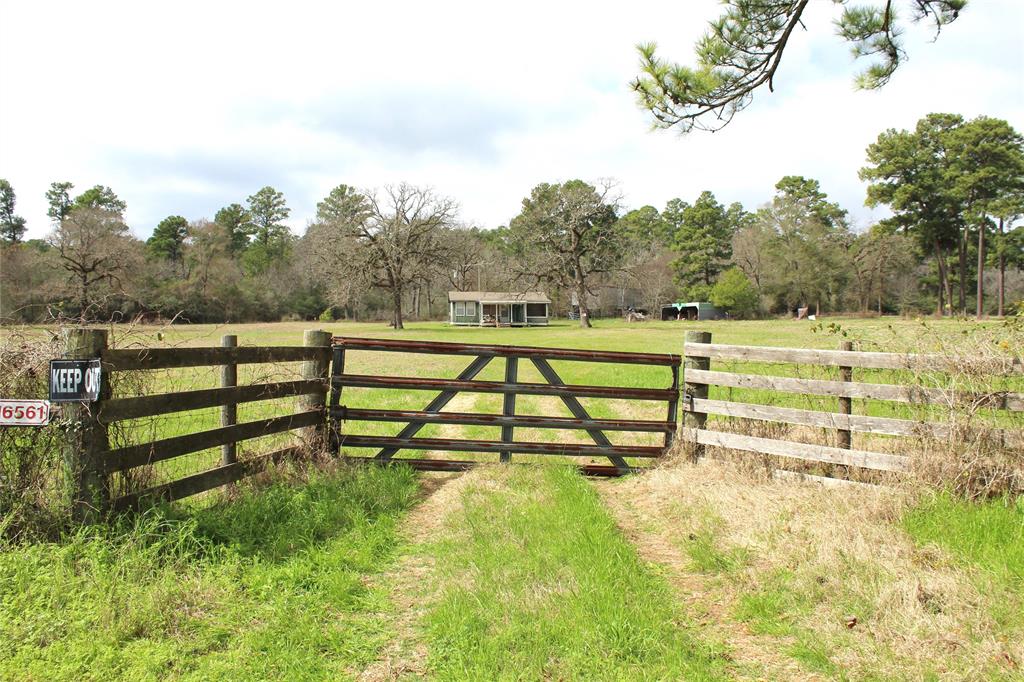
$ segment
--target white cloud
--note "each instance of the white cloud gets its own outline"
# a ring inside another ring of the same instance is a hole
[[[706,22],[720,12],[717,2],[553,3],[288,3],[178,3],[160,6],[143,3],[20,3],[0,2],[0,63],[5,78],[0,98],[0,176],[12,181],[32,237],[46,232],[44,191],[53,180],[71,179],[80,190],[97,183],[111,185],[129,204],[128,220],[141,237],[168,213],[202,218],[270,183],[285,192],[293,211],[291,226],[300,232],[320,198],[340,182],[370,187],[403,180],[431,186],[460,200],[465,217],[492,227],[507,222],[535,183],[570,178],[617,177],[630,205],[662,205],[675,195],[691,201],[704,189],[752,208],[768,199],[779,176],[794,173],[814,177],[863,223],[870,219],[856,171],[864,162],[864,148],[886,127],[909,127],[930,110],[999,116],[1020,129],[1024,114],[1019,26],[1024,25],[1024,5],[1014,0],[976,2],[934,43],[922,27],[908,32],[909,61],[882,93],[854,93],[848,53],[831,34],[832,3],[813,4],[807,32],[795,36],[779,73],[775,94],[759,93],[753,105],[717,134],[651,133],[627,86],[636,69],[635,42],[656,39],[667,56],[686,61]]]

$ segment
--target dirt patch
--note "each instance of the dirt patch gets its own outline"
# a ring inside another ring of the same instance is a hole
[[[446,518],[460,508],[463,492],[481,477],[478,470],[465,473],[420,473],[422,501],[407,515],[402,524],[401,535],[407,546],[394,568],[375,578],[374,582],[389,589],[393,609],[386,615],[395,634],[378,659],[357,674],[359,679],[369,681],[394,680],[426,676],[426,649],[419,630],[419,623],[429,602],[437,589],[433,582],[434,559],[422,550],[423,546],[441,539]]]

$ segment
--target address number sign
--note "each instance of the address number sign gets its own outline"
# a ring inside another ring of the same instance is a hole
[[[0,399],[0,425],[7,426],[40,426],[49,424],[50,414],[50,406],[48,402],[43,400],[24,400]]]

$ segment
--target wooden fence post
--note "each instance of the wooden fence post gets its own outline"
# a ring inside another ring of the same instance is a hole
[[[109,481],[102,469],[102,458],[109,448],[106,426],[97,419],[102,401],[109,399],[111,395],[108,372],[102,368],[99,403],[80,402],[63,404],[62,418],[65,428],[64,458],[70,484],[72,517],[76,522],[93,523],[109,507]],[[65,331],[65,359],[99,359],[108,345],[108,332],[104,329],[72,328]]]
[[[837,443],[838,447],[846,449],[852,449],[852,431],[845,429],[839,429],[837,433]],[[841,397],[838,399],[839,407],[839,413],[847,415],[852,415],[852,398],[848,397]],[[853,379],[852,367],[846,366],[839,366],[840,381],[851,382]],[[853,345],[851,341],[841,341],[839,344],[839,351],[853,351]]]
[[[306,447],[317,452],[322,451],[328,444],[328,421],[326,417],[326,382],[328,378],[330,349],[332,341],[332,333],[322,330],[305,330],[304,335],[304,346],[320,348],[324,350],[316,359],[304,362],[302,368],[302,379],[307,380],[321,380],[325,382],[323,390],[302,396],[299,402],[299,411],[320,410],[325,413],[324,418],[317,425],[303,429],[300,433],[300,437]]]
[[[237,387],[237,363],[230,363],[221,366],[221,387]],[[237,403],[221,406],[221,418],[220,422],[222,427],[232,426],[237,423]],[[237,444],[233,442],[221,446],[222,454],[221,465],[229,465],[237,462]],[[232,348],[237,346],[237,335],[223,335],[221,341],[221,347]]]
[[[707,384],[690,382],[687,370],[691,369],[700,370],[710,370],[710,358],[687,355],[684,347],[684,425],[697,429],[703,429],[707,419],[707,413],[693,411],[693,400],[698,399],[707,399],[709,394],[709,388]],[[711,332],[695,331],[687,331],[685,335],[685,343],[711,343],[712,336]],[[705,445],[693,442],[692,460],[696,461],[705,454]]]

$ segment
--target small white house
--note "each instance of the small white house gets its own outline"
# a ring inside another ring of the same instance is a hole
[[[464,326],[544,326],[548,325],[551,300],[543,292],[476,292],[448,291],[450,324]]]

